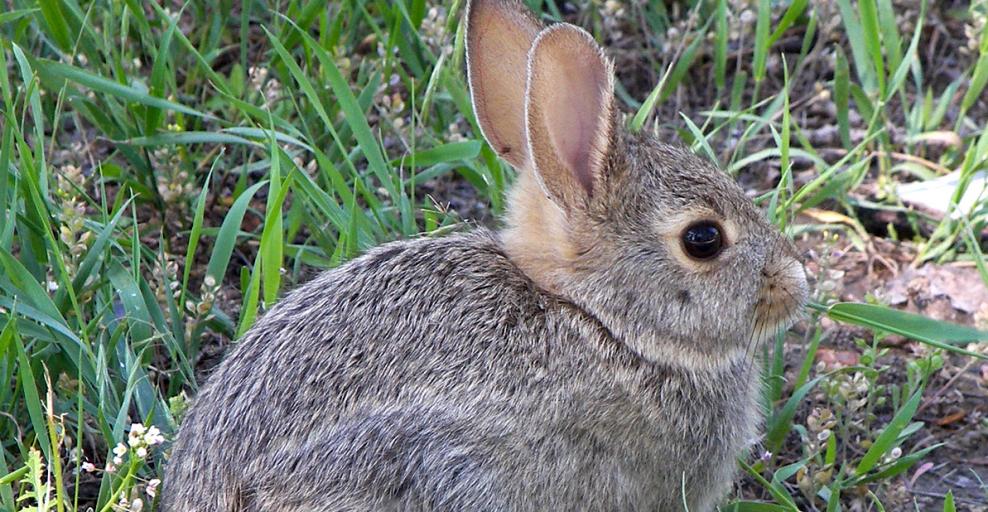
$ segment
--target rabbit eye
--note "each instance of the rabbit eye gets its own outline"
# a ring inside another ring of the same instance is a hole
[[[707,221],[702,221],[691,225],[682,233],[682,240],[685,252],[691,257],[698,260],[707,260],[716,257],[721,251],[723,244],[723,239],[720,227],[715,223]]]

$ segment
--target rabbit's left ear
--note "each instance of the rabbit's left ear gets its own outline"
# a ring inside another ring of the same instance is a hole
[[[467,6],[466,52],[467,60],[467,72],[473,106],[481,131],[492,148],[505,160],[519,170],[528,165],[529,159],[526,142],[524,105],[527,75],[527,59],[533,43],[543,26],[519,0],[471,0]]]
[[[613,65],[589,33],[572,25],[561,23],[543,30],[535,41],[528,58],[528,78],[526,94],[526,134],[534,170],[551,198],[566,210],[586,205],[600,184],[612,142],[614,128]]]

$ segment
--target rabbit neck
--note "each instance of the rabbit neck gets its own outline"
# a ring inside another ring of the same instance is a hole
[[[546,194],[531,172],[521,172],[509,199],[510,205],[501,238],[507,255],[518,268],[541,289],[554,294],[560,294],[562,285],[577,254],[569,233],[569,224],[562,209],[546,197]]]

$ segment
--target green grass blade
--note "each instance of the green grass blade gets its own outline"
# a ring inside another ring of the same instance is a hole
[[[38,3],[44,23],[42,24],[48,28],[48,33],[51,38],[59,47],[62,51],[67,52],[71,51],[72,47],[72,42],[70,37],[65,14],[62,10],[60,0],[39,0]]]
[[[955,500],[951,490],[948,490],[944,498],[943,512],[956,512]]]
[[[858,2],[863,40],[864,46],[869,57],[870,63],[873,67],[878,86],[878,91],[883,95],[887,94],[886,87],[885,65],[880,37],[881,31],[879,25],[875,2],[872,0]]]
[[[754,72],[753,77],[755,84],[756,90],[764,79],[766,71],[765,67],[770,41],[769,32],[771,20],[771,0],[758,0],[754,45],[754,54],[752,68]]]
[[[779,21],[771,36],[769,37],[767,46],[771,47],[774,43],[778,41],[782,36],[805,11],[810,0],[793,0]]]
[[[263,253],[259,251],[255,258],[254,263],[249,282],[246,287],[242,292],[244,298],[240,316],[236,332],[236,338],[242,338],[247,331],[252,327],[257,317],[258,307],[260,294],[263,257]]]
[[[834,99],[836,108],[838,129],[842,144],[845,149],[850,149],[852,145],[850,137],[849,109],[850,91],[850,73],[847,59],[843,51],[839,47],[835,51],[835,67],[833,83],[834,85]]]
[[[238,237],[243,219],[250,202],[258,190],[268,183],[262,180],[241,193],[228,212],[218,232],[209,261],[207,265],[206,276],[212,276],[217,283],[222,283]]]
[[[37,386],[37,381],[26,349],[17,331],[14,315],[10,315],[4,328],[0,335],[0,345],[11,343],[16,348],[20,379],[25,405],[28,410],[30,421],[35,434],[38,438],[37,442],[45,456],[49,461],[52,455],[51,446],[51,441],[48,436],[41,398]]]
[[[39,12],[39,9],[17,9],[9,11],[4,13],[0,13],[0,25],[13,22],[26,16]]]
[[[729,34],[729,29],[727,15],[727,0],[717,0],[715,16],[714,70],[715,83],[717,87],[718,91],[722,91],[726,85],[727,50]]]
[[[965,114],[980,96],[982,91],[988,83],[988,30],[981,30],[980,39],[978,46],[979,52],[979,57],[972,73],[970,85],[961,103],[961,112]],[[958,126],[960,126],[962,115],[958,119]]]
[[[345,79],[337,67],[333,58],[309,35],[300,31],[307,46],[317,58],[322,66],[334,95],[349,125],[368,164],[393,199],[398,197],[397,190],[377,140],[373,135],[363,111]],[[288,64],[303,90],[310,88],[308,81],[302,74],[279,41],[268,32],[268,36],[276,50]]]
[[[873,65],[870,61],[869,52],[864,33],[858,16],[848,0],[836,0],[851,48],[856,71],[860,81],[865,90],[872,91],[878,86]]]
[[[241,144],[263,149],[262,144],[234,135],[218,132],[207,132],[188,131],[184,132],[166,132],[150,136],[135,137],[117,142],[142,147],[151,147],[177,145],[206,144]]]
[[[882,456],[888,453],[897,443],[899,435],[903,428],[911,422],[922,398],[922,389],[916,391],[913,395],[896,414],[875,440],[869,449],[862,457],[855,470],[856,475],[863,476],[876,466]]]
[[[805,397],[823,378],[822,376],[813,379],[794,391],[782,408],[778,410],[767,420],[766,425],[765,445],[767,450],[774,453],[778,452],[790,430],[798,407],[802,404]]]
[[[76,67],[45,59],[34,59],[33,64],[43,80],[60,87],[59,81],[64,80],[84,86],[97,92],[118,98],[125,101],[182,113],[189,115],[208,118],[213,117],[197,110],[168,100],[152,96],[146,92],[93,74]]]
[[[271,307],[277,298],[281,280],[281,273],[284,257],[284,231],[282,209],[283,202],[290,187],[290,183],[282,183],[280,167],[282,153],[276,142],[272,139],[269,149],[271,156],[271,167],[269,175],[269,186],[264,224],[262,232],[259,251],[264,256],[260,260],[263,290],[263,298],[265,307]]]
[[[925,342],[944,342],[958,344],[988,341],[988,332],[948,322],[940,321],[926,317],[881,306],[869,304],[841,302],[833,305],[826,309],[827,314],[839,320],[893,333]]]
[[[414,154],[391,160],[390,165],[395,166],[414,161],[416,167],[426,167],[444,163],[465,160],[469,161],[475,159],[480,153],[482,145],[480,141],[475,140],[449,143],[419,151]]]

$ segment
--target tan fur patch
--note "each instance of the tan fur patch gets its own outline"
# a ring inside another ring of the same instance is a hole
[[[576,248],[572,241],[569,222],[561,208],[548,198],[532,172],[522,172],[512,191],[503,239],[509,256],[527,276],[542,288],[554,293],[558,293],[560,284],[567,270],[576,256]]]

